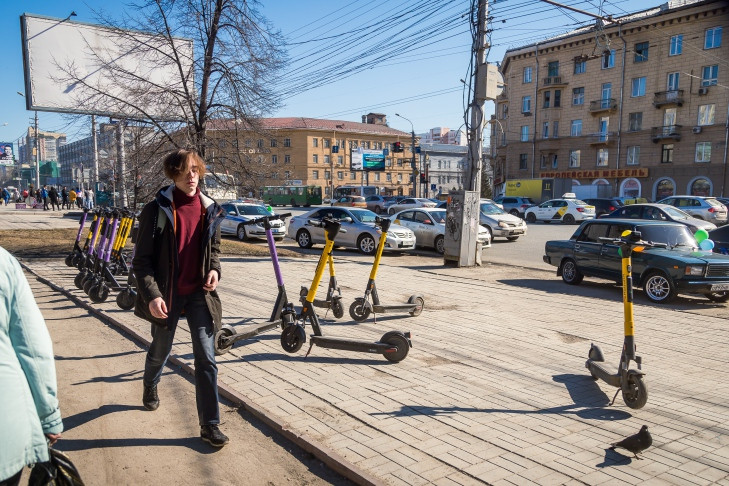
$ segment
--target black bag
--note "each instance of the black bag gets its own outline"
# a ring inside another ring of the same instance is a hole
[[[67,455],[53,448],[49,447],[49,462],[36,463],[32,468],[28,483],[29,486],[85,486],[77,469]]]

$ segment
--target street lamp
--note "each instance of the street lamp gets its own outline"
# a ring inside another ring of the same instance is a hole
[[[39,147],[38,124],[38,117],[36,109],[34,119],[34,138],[35,160],[35,185],[36,189],[40,189],[39,163]],[[24,98],[26,98],[25,94],[17,90],[17,94]]]
[[[395,112],[395,115],[406,120],[411,124],[411,128],[412,146],[411,145],[412,156],[411,169],[412,167],[413,190],[413,197],[417,197],[417,180],[415,156],[415,139],[414,126],[411,120]]]

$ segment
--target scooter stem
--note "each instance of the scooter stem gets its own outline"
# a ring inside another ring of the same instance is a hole
[[[625,355],[627,362],[635,359],[634,323],[633,302],[632,253],[632,248],[630,244],[621,245],[622,254],[622,258],[621,262],[622,266],[624,317],[624,333],[625,337],[624,346]]]

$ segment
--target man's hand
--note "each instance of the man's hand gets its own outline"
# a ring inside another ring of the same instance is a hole
[[[166,319],[168,310],[164,301],[162,297],[158,297],[150,301],[148,306],[150,312],[153,317],[161,319]]]
[[[215,270],[210,270],[207,275],[205,282],[202,288],[207,291],[211,291],[215,290],[218,284],[218,272]]]
[[[54,445],[57,441],[57,440],[61,438],[61,434],[57,434],[47,433],[45,435],[47,438],[50,446]]]

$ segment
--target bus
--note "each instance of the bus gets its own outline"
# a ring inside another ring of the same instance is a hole
[[[289,186],[263,186],[262,197],[264,202],[272,206],[279,206],[290,205],[296,207],[301,206],[308,207],[312,205],[318,205],[322,204],[322,190],[320,186],[308,185],[310,186],[298,185],[293,185]]]
[[[237,199],[237,193],[235,187],[235,179],[231,175],[219,173],[206,172],[204,179],[204,193],[213,199],[219,202],[223,202]]]
[[[379,195],[380,192],[378,187],[374,186],[346,185],[342,186],[339,186],[334,189],[333,198],[335,200],[337,200],[344,196],[350,195],[357,196],[361,196],[366,197],[374,195]]]

